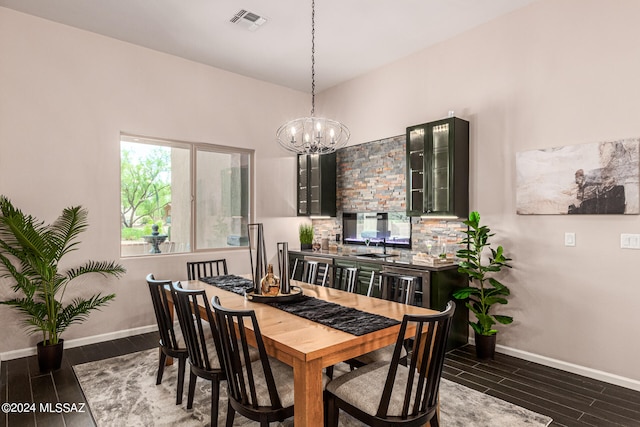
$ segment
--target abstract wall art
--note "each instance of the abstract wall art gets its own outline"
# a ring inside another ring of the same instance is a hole
[[[520,152],[516,154],[516,171],[517,175],[516,194],[516,214],[640,214],[640,164],[639,160],[640,138],[614,141],[583,144]]]

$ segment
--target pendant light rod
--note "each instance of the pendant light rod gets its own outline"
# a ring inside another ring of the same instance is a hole
[[[311,93],[312,97],[311,106],[311,117],[314,117],[315,109],[315,0],[312,0],[312,8],[311,21],[312,25],[311,36],[311,78]]]

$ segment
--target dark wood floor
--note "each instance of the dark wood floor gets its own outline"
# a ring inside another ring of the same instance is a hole
[[[467,346],[448,353],[443,376],[448,379],[553,418],[552,426],[640,426],[640,392],[634,391],[508,356],[497,354],[495,360],[488,363],[481,363],[476,360],[473,346]],[[35,356],[2,362],[0,373],[0,403],[28,403],[35,402],[37,406],[35,412],[0,414],[0,427],[59,426],[71,426],[86,427],[95,425],[89,411],[59,414],[39,410],[40,403],[86,403],[72,369],[73,365],[107,358],[152,348],[157,345],[157,333],[150,333],[66,350],[62,368],[54,373],[39,374]]]

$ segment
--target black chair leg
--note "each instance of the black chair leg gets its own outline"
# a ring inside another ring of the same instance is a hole
[[[186,357],[179,357],[178,377],[177,392],[176,404],[178,405],[182,403],[183,392],[184,380],[186,365]]]
[[[190,372],[190,377],[188,394],[187,409],[192,409],[194,397],[197,378],[197,376],[192,372]]]
[[[230,402],[231,401],[228,401],[227,410],[226,427],[232,427],[234,422],[235,415],[235,411],[232,406]]]
[[[333,379],[334,370],[334,366],[332,365],[325,368],[326,375],[330,378],[328,379]]]
[[[329,393],[327,393],[326,398],[327,415],[326,422],[326,426],[331,427],[337,427],[339,420],[339,409],[336,404],[335,398]]]
[[[156,385],[162,384],[161,383],[162,379],[167,356],[166,355],[161,349],[160,352],[159,364],[158,368],[157,379]]]
[[[218,413],[219,391],[220,382],[216,379],[211,381],[212,390],[211,395],[211,426],[217,426]]]

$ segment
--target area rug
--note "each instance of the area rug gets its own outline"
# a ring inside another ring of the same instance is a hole
[[[175,405],[176,391],[177,365],[166,366],[162,385],[155,386],[159,350],[153,349],[113,358],[74,366],[75,373],[84,393],[93,417],[99,427],[124,426],[210,426],[210,382],[198,378],[193,410],[186,410],[186,392],[188,384],[188,371],[185,382],[185,392],[182,405]],[[449,381],[442,379],[440,388],[441,422],[442,427],[506,427],[529,426],[542,427],[550,424],[550,418]],[[226,386],[221,383],[218,425],[223,425],[226,418]],[[361,423],[341,412],[340,425],[344,427],[361,427]],[[260,425],[236,414],[234,426],[254,427]],[[281,426],[291,426],[294,422],[287,420]]]

